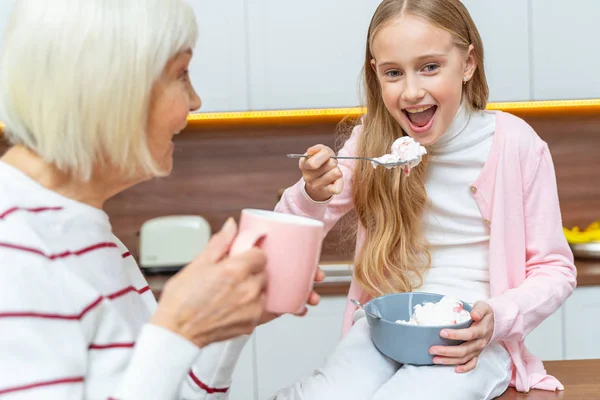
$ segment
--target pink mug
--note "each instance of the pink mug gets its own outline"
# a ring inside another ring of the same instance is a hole
[[[268,280],[266,294],[267,299],[266,310],[275,313],[294,313],[299,311],[306,303],[313,287],[315,274],[318,267],[324,233],[324,224],[320,221],[304,217],[270,211],[254,209],[242,209],[238,235],[230,251],[231,255],[245,251],[254,246],[261,248],[266,254],[267,258],[266,272]]]

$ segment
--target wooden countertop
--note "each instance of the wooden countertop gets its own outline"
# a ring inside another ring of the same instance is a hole
[[[544,362],[544,366],[549,374],[555,376],[565,387],[565,391],[552,392],[537,390],[533,390],[527,394],[517,392],[514,388],[511,388],[497,399],[502,400],[544,400],[553,399],[586,400],[596,400],[600,399],[600,360],[570,360],[568,361],[552,361]]]
[[[600,286],[600,260],[576,260],[576,264],[578,272],[578,287],[585,286]],[[315,291],[323,296],[346,295],[348,292],[350,281],[349,275],[346,280],[336,280],[332,282],[325,282],[315,285]],[[171,274],[160,274],[156,275],[149,275],[146,277],[152,290],[158,299],[166,281],[170,278]],[[323,265],[347,265],[351,262],[340,262],[338,263],[327,263]],[[600,399],[600,395],[597,397]]]
[[[595,286],[600,285],[600,260],[586,260],[577,259],[575,262],[577,268],[578,274],[577,280],[578,282],[578,286]]]
[[[350,280],[349,276],[347,281],[323,282],[315,285],[315,290],[319,295],[324,296],[347,295],[350,283]],[[163,288],[166,282],[173,274],[147,274],[146,278],[151,289],[157,299],[160,298]]]

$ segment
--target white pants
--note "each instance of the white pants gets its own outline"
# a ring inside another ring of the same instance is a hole
[[[480,355],[477,367],[468,373],[459,374],[454,371],[455,366],[429,366],[419,367],[399,364],[382,355],[372,343],[366,318],[359,318],[338,345],[332,355],[327,358],[323,367],[316,370],[313,375],[305,378],[278,392],[271,400],[389,400],[403,399],[486,400],[500,396],[507,388],[511,377],[510,358],[505,349],[499,344],[491,344]]]
[[[413,399],[476,400],[484,400],[493,399],[502,395],[508,387],[511,376],[511,360],[506,350],[498,343],[493,343],[486,347],[478,358],[477,368],[466,373],[455,373],[455,366],[413,366],[405,365],[400,368],[393,377],[384,384],[370,399],[374,400]]]

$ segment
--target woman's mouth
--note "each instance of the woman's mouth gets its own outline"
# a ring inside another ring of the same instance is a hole
[[[435,115],[438,107],[435,105],[427,105],[419,107],[413,107],[402,110],[406,116],[410,125],[411,130],[416,133],[422,133],[428,131],[432,126],[435,119]]]

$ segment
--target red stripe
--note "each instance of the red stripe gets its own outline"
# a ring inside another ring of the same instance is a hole
[[[122,258],[126,258],[131,256],[132,255],[129,251],[127,252],[126,252],[122,254]]]
[[[2,213],[0,213],[0,219],[3,219],[13,213],[19,211],[24,211],[34,213],[38,213],[48,211],[58,211],[64,209],[61,207],[48,207],[28,208],[14,207]]]
[[[50,386],[62,384],[75,383],[80,383],[84,382],[84,377],[80,376],[78,377],[74,377],[66,378],[50,381],[41,382],[37,382],[26,385],[15,387],[10,388],[0,389],[0,395],[22,391],[35,388]]]
[[[100,297],[89,305],[80,313],[76,315],[53,314],[49,313],[25,312],[14,312],[0,313],[0,318],[37,318],[50,319],[73,320],[80,320],[86,314],[101,303],[104,297]]]
[[[23,246],[13,244],[5,243],[0,243],[0,247],[2,247],[37,254],[46,258],[52,261],[57,259],[66,258],[70,256],[80,256],[95,250],[107,248],[115,248],[118,246],[114,243],[110,242],[102,242],[73,252],[69,250],[62,253],[50,255],[46,254],[40,250]]]
[[[47,257],[42,251],[36,249],[30,248],[25,247],[12,244],[4,243],[0,243],[0,247],[2,247],[17,250],[34,253],[42,256]]]
[[[103,299],[103,297],[101,296],[82,311],[78,317],[78,319],[81,319],[86,314],[101,303]]]
[[[151,287],[147,286],[139,290],[138,291],[138,292],[140,295],[151,289],[149,288]]]
[[[196,377],[192,371],[191,372],[190,370],[189,375],[196,384],[198,386],[209,394],[220,393],[225,393],[230,389],[228,388],[212,388],[208,386],[201,381]]]
[[[142,294],[150,290],[150,286],[146,286],[140,289],[137,289],[132,286],[130,286],[106,296],[101,296],[85,308],[84,308],[82,312],[76,315],[55,314],[49,313],[27,312],[10,312],[0,313],[0,318],[36,318],[51,319],[74,320],[80,320],[86,314],[101,303],[104,298],[107,298],[113,300],[130,292],[135,292],[141,295]]]
[[[150,289],[149,286],[144,287],[140,289],[139,290],[132,286],[130,286],[125,288],[114,293],[110,294],[106,296],[108,299],[113,300],[126,294],[130,292],[137,292],[138,294],[142,294]]]
[[[100,345],[101,344],[90,344],[88,348],[88,349],[93,350],[100,350],[118,348],[133,348],[135,344],[135,342],[130,342],[132,343],[112,343]]]

